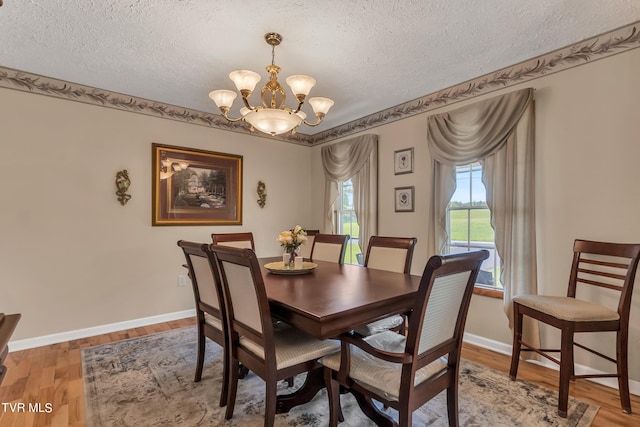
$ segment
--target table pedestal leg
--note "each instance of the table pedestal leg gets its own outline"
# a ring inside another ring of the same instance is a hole
[[[321,368],[311,370],[308,374],[305,381],[301,388],[290,394],[284,395],[278,395],[277,400],[276,413],[286,413],[294,407],[308,402],[313,399],[318,392],[325,387],[324,381]]]

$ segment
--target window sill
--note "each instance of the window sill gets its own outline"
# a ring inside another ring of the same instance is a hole
[[[473,292],[475,295],[479,295],[487,297],[499,299],[503,299],[504,294],[502,290],[500,289],[483,287],[479,286],[475,286]]]

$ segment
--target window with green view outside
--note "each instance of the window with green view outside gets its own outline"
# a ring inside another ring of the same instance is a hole
[[[339,183],[339,201],[337,213],[337,222],[338,234],[349,234],[350,238],[347,244],[344,262],[348,264],[359,264],[363,261],[359,260],[362,256],[358,241],[359,228],[354,210],[354,194],[352,181],[350,180]]]
[[[476,284],[483,287],[503,289],[499,279],[501,262],[495,248],[495,234],[490,222],[490,212],[486,202],[486,189],[482,181],[482,167],[478,162],[470,165],[456,167],[456,182],[457,186],[447,208],[447,230],[448,238],[445,251],[450,254],[465,252],[481,249],[487,249],[490,253],[490,257],[483,262]]]

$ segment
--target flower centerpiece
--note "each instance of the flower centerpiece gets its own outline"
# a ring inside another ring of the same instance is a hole
[[[296,225],[293,230],[287,230],[280,232],[277,240],[281,245],[284,248],[285,252],[289,254],[289,264],[293,265],[295,257],[299,250],[299,247],[307,241],[307,235],[305,230],[300,226]]]

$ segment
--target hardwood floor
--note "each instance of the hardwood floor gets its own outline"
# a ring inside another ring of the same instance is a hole
[[[194,319],[184,319],[158,324],[21,351],[9,353],[6,363],[8,371],[0,389],[0,427],[56,426],[85,426],[84,397],[81,358],[81,349],[96,345],[139,336],[194,325]],[[571,385],[570,396],[601,406],[592,426],[640,426],[640,397],[632,395],[632,408],[635,412],[631,415],[626,415],[621,412],[617,390],[602,386],[589,381],[581,380]],[[463,348],[463,357],[503,372],[508,373],[510,358],[479,347],[466,344]],[[545,387],[557,390],[558,372],[528,363],[521,363],[518,378],[537,383]],[[40,404],[39,411],[29,411],[29,405]],[[20,404],[24,404],[24,410],[20,409]]]

